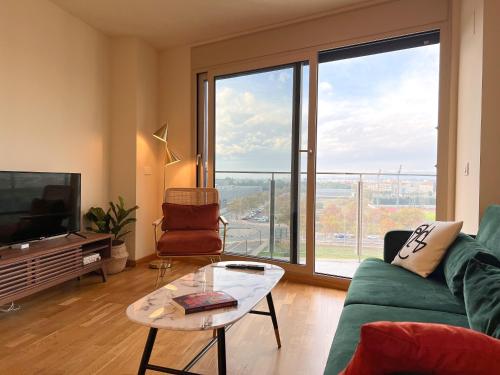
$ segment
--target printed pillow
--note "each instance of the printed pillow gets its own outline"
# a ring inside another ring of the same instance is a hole
[[[360,340],[356,350],[350,362],[340,375],[365,375],[406,374],[429,374],[452,375],[465,374],[486,375],[497,374],[500,367],[500,341],[481,333],[465,328],[442,324],[403,322],[382,322],[365,323],[361,328]]]
[[[435,221],[437,222],[425,223],[419,226],[413,233],[397,254],[392,262],[392,264],[402,267],[423,277],[429,276],[436,268],[445,254],[448,248],[456,238],[462,227],[463,222],[449,222]]]
[[[464,279],[464,297],[465,307],[470,327],[475,330],[500,339],[500,261],[493,255],[486,253],[478,253],[474,258],[470,260],[467,266]]]
[[[187,205],[167,203],[163,203],[162,207],[164,216],[162,224],[162,230],[218,230],[219,207],[218,203],[201,205]]]

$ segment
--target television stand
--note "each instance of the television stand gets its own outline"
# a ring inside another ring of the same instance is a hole
[[[29,249],[9,249],[1,250],[0,267],[0,305],[9,304],[22,298],[74,278],[78,278],[83,275],[95,271],[99,272],[104,283],[107,277],[106,270],[106,263],[111,255],[111,234],[85,233],[86,238],[74,237],[60,237],[31,243]],[[100,253],[100,260],[84,265],[83,257],[91,253]]]
[[[84,235],[78,232],[69,232],[65,237],[67,238],[72,235],[74,235],[82,238],[87,239],[87,236]]]

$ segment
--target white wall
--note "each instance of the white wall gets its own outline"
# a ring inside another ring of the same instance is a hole
[[[112,92],[111,111],[112,115],[111,130],[111,173],[110,196],[115,202],[119,195],[124,197],[127,207],[138,205],[139,209],[135,214],[137,222],[129,227],[134,231],[127,236],[126,243],[132,260],[138,260],[154,253],[154,241],[151,223],[161,215],[160,189],[162,189],[161,174],[161,144],[151,134],[161,125],[158,121],[159,57],[158,51],[139,39],[132,36],[112,39]]]
[[[484,0],[484,12],[483,63],[483,81],[481,139],[481,162],[479,204],[479,212],[481,217],[488,205],[495,204],[500,204],[500,110],[499,106],[500,94],[500,1],[496,0]]]
[[[155,252],[152,222],[162,216],[161,205],[161,192],[163,188],[162,177],[163,143],[153,137],[152,133],[160,127],[162,123],[158,120],[159,100],[159,53],[144,42],[140,42],[138,46],[138,76],[137,103],[138,107],[137,118],[136,143],[136,203],[141,208],[137,211],[136,238],[136,245],[135,259],[141,259]]]
[[[137,38],[110,38],[45,0],[1,0],[0,5],[0,170],[78,172],[82,173],[82,213],[92,206],[107,206],[109,199],[116,200],[119,194],[123,196],[128,206],[137,204],[141,207],[137,214],[138,222],[129,228],[135,230],[127,239],[131,259],[139,259],[154,252],[151,223],[161,212],[160,146],[150,134],[161,125],[158,120],[159,52]]]
[[[109,38],[45,0],[1,0],[0,5],[0,170],[82,172],[82,211],[93,205],[101,205],[107,203],[109,182],[109,71],[110,67]]]
[[[464,221],[463,231],[467,233],[476,233],[479,219],[479,188],[481,163],[480,159],[481,137],[481,116],[483,41],[483,0],[466,0],[461,3],[460,16],[460,44],[459,61],[457,127],[457,159],[456,178],[455,211],[456,219]],[[465,171],[468,165],[469,171],[467,176]]]
[[[496,0],[462,0],[461,5],[461,17],[459,71],[457,147],[457,166],[456,205],[457,219],[464,220],[464,232],[476,233],[479,221],[487,207],[492,204],[500,204],[500,151],[499,147],[500,135],[500,113],[498,109],[498,102],[500,95],[500,51],[499,47],[500,33],[500,2]],[[464,170],[467,162],[469,163],[469,176],[465,176]]]
[[[196,133],[195,122],[192,118],[193,103],[191,97],[191,49],[187,46],[182,46],[163,51],[160,58],[160,122],[169,121],[169,147],[182,157],[182,161],[165,167],[166,187],[194,187],[196,183]]]

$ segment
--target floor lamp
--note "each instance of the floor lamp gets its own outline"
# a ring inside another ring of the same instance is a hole
[[[181,161],[181,159],[176,153],[169,149],[167,139],[168,141],[168,123],[167,123],[152,134],[157,139],[163,142],[165,146],[165,154],[163,170],[163,194],[165,194],[166,183],[165,180],[166,176],[165,169],[167,166],[175,163]],[[154,260],[149,263],[149,268],[159,268],[161,264],[161,260]]]

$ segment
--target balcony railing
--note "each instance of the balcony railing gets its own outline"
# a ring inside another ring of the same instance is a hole
[[[436,174],[332,172],[317,172],[316,177],[316,223],[315,227],[316,253],[316,261],[346,260],[358,262],[369,256],[382,257],[383,236],[386,230],[409,228],[426,219],[432,219],[435,211],[436,183]],[[216,184],[221,194],[222,212],[231,219],[232,224],[227,239],[227,252],[284,260],[290,260],[290,219],[290,173],[275,171],[216,171]],[[299,219],[299,258],[302,263],[305,259],[305,222],[306,172],[300,178],[299,201],[300,212]]]

